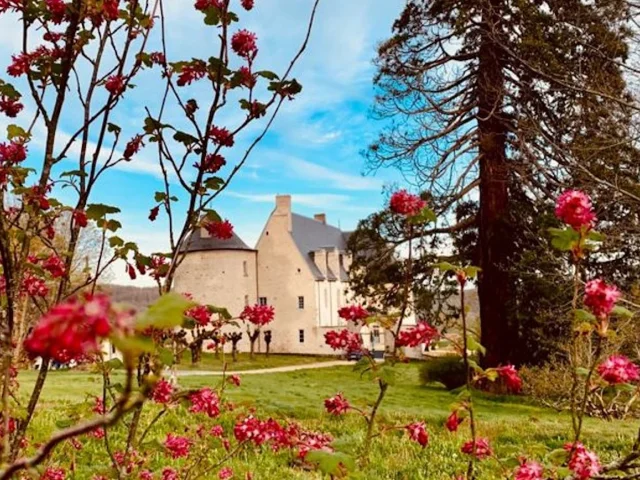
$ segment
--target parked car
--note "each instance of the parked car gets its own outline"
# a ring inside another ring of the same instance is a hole
[[[359,361],[363,356],[362,352],[356,351],[354,352],[349,352],[346,357],[348,361]]]

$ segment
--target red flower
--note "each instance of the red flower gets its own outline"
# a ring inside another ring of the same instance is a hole
[[[105,83],[105,87],[109,93],[115,96],[118,96],[124,92],[125,86],[125,81],[123,76],[119,75],[113,75],[107,78]]]
[[[248,11],[252,9],[254,6],[254,0],[241,0],[241,4],[245,10],[246,9]]]
[[[211,221],[204,224],[204,227],[211,236],[218,239],[225,240],[231,239],[233,236],[233,225],[227,220],[222,221]]]
[[[420,213],[426,205],[426,202],[416,195],[411,194],[403,189],[392,194],[390,201],[390,209],[395,213],[407,216],[414,216]]]
[[[159,206],[154,206],[150,211],[148,218],[151,221],[155,221],[159,213]]]
[[[27,150],[24,144],[17,142],[11,142],[9,143],[0,143],[0,163],[6,163],[12,165],[21,162],[25,160],[27,155]]]
[[[185,312],[185,316],[189,317],[198,323],[199,325],[204,326],[208,325],[211,319],[211,314],[207,306],[203,305],[199,305],[193,307],[189,309]]]
[[[346,306],[339,309],[338,312],[339,317],[345,320],[354,322],[356,324],[364,320],[370,316],[369,312],[363,307],[359,305],[349,305],[351,306]]]
[[[610,384],[621,384],[636,381],[640,378],[640,368],[623,355],[613,355],[598,366],[598,373],[604,380]]]
[[[92,412],[102,415],[106,414],[106,408],[101,398],[97,397],[95,397],[94,401],[94,405],[92,409]]]
[[[200,80],[206,75],[207,71],[207,66],[205,62],[201,60],[195,60],[188,64],[183,66],[181,70],[177,81],[177,85],[180,86],[190,85],[194,81]]]
[[[179,480],[179,478],[178,474],[176,470],[170,467],[165,467],[162,471],[162,480]]]
[[[56,24],[60,24],[64,19],[66,12],[66,6],[63,0],[45,0],[45,2],[47,9],[51,15],[52,21]]]
[[[153,52],[149,54],[149,59],[151,63],[163,66],[166,65],[166,58],[163,52]]]
[[[46,285],[45,280],[32,274],[28,273],[24,277],[21,287],[22,291],[27,293],[30,296],[38,296],[43,297],[47,295],[50,289]]]
[[[240,386],[241,382],[241,380],[239,376],[237,375],[230,375],[227,380],[231,383],[238,387]]]
[[[192,441],[186,437],[179,436],[169,433],[164,443],[165,447],[174,459],[178,458],[187,457],[189,453],[192,443]]]
[[[335,331],[325,332],[325,343],[330,346],[334,350],[344,350],[348,353],[362,351],[362,339],[360,335],[345,329],[339,332]]]
[[[532,461],[522,461],[522,462],[515,472],[514,480],[543,480],[543,467],[538,462]]]
[[[81,210],[74,210],[72,216],[75,225],[81,228],[83,228],[87,226],[88,225],[88,221],[87,216],[85,211]]]
[[[126,266],[126,272],[131,280],[135,280],[137,277],[136,271],[133,265],[127,263]]]
[[[233,476],[233,470],[229,467],[225,467],[220,470],[218,474],[218,478],[222,480],[226,480],[232,478]]]
[[[64,469],[60,468],[52,467],[48,467],[43,473],[40,478],[40,480],[66,480],[66,473]]]
[[[207,154],[203,163],[203,171],[207,173],[215,173],[221,169],[226,163],[225,159],[222,155],[216,154]],[[195,163],[193,167],[200,169],[200,163]]]
[[[0,112],[2,112],[9,117],[13,118],[17,116],[17,114],[21,112],[23,108],[23,104],[16,100],[10,98],[6,96],[2,95],[0,98]]]
[[[145,470],[147,469],[140,471],[139,476],[139,480],[154,480],[154,478],[153,473],[149,470]]]
[[[102,294],[96,295],[87,294],[82,297],[72,299],[67,302],[56,305],[44,316],[40,320],[24,343],[25,349],[32,357],[50,358],[63,362],[84,357],[98,349],[97,339],[105,338],[110,333],[111,329],[109,318],[111,314],[111,305],[107,296]]]
[[[601,279],[595,279],[586,283],[583,301],[585,305],[592,311],[594,315],[601,318],[605,318],[610,314],[621,295],[616,286],[607,284]]]
[[[166,257],[159,255],[153,255],[151,258],[151,266],[150,264],[151,276],[156,280],[166,277],[168,273],[169,265],[168,265]]]
[[[226,128],[213,126],[209,132],[209,135],[215,143],[222,146],[231,147],[234,145],[234,138],[232,134]]]
[[[256,77],[252,73],[249,67],[245,66],[241,66],[238,72],[240,79],[240,84],[250,89],[254,87],[256,83]]]
[[[429,345],[434,339],[438,337],[438,330],[431,326],[427,322],[421,321],[414,327],[400,332],[397,337],[396,342],[398,346],[416,347],[422,344]]]
[[[281,433],[281,428],[279,424],[272,420],[262,421],[252,416],[248,416],[234,426],[234,436],[238,442],[242,442],[251,441],[259,446],[274,437]]]
[[[127,144],[123,153],[123,157],[127,160],[131,159],[133,155],[138,153],[140,149],[144,145],[142,141],[144,136],[139,135],[135,135]]]
[[[97,439],[101,439],[104,438],[105,434],[105,432],[104,428],[97,428],[90,433],[93,437]]]
[[[489,457],[493,455],[493,453],[488,440],[485,438],[478,438],[474,444],[473,440],[465,442],[461,448],[462,453],[475,456],[477,459],[481,460]]]
[[[423,448],[428,445],[429,437],[428,433],[426,430],[426,426],[424,422],[415,422],[405,426],[405,430],[406,429],[411,440],[416,442],[420,444]]]
[[[250,59],[254,58],[258,51],[256,43],[257,38],[255,34],[244,29],[237,32],[232,36],[231,45],[233,50],[238,56]]]
[[[104,17],[108,20],[114,21],[118,19],[119,15],[119,0],[103,0],[103,5]]]
[[[457,410],[454,410],[449,416],[445,424],[446,428],[451,432],[453,432],[457,431],[459,426],[463,421],[464,419],[459,417],[458,414]]]
[[[602,468],[598,458],[596,454],[586,449],[582,443],[578,442],[574,448],[572,444],[565,444],[564,449],[569,452],[572,452],[568,465],[569,469],[575,474],[575,478],[581,480],[586,480],[600,473]]]
[[[63,260],[55,254],[51,254],[42,264],[42,268],[50,273],[53,278],[58,278],[64,276],[66,272],[66,268]]]
[[[592,205],[591,200],[588,195],[583,192],[576,190],[567,190],[558,197],[555,210],[556,216],[562,221],[577,230],[584,228],[591,229],[597,220]]]
[[[174,389],[170,382],[164,379],[163,379],[156,383],[151,395],[151,399],[155,402],[161,404],[167,404],[171,401]]]
[[[325,409],[331,414],[337,416],[341,415],[347,412],[350,407],[349,403],[344,397],[342,393],[339,393],[334,396],[330,398],[324,400]]]
[[[240,320],[247,321],[257,326],[263,326],[268,324],[274,320],[275,311],[273,306],[257,304],[253,306],[246,306],[240,314]]]
[[[203,11],[209,8],[214,7],[223,10],[226,6],[229,0],[196,0],[194,7],[199,11]]]
[[[190,399],[192,405],[189,411],[193,413],[203,413],[207,415],[211,418],[214,418],[218,416],[220,412],[220,400],[217,394],[209,388],[204,388],[190,395],[189,399]]]
[[[520,378],[516,369],[513,365],[508,365],[506,366],[495,368],[499,376],[504,382],[507,389],[508,390],[513,393],[519,393],[522,387],[522,381]]]
[[[220,425],[214,425],[210,430],[210,435],[217,438],[223,436],[224,434],[224,430],[222,426]]]
[[[12,55],[12,62],[7,68],[7,72],[10,76],[17,77],[26,74],[29,70],[32,58],[29,54],[22,53],[18,55]]]

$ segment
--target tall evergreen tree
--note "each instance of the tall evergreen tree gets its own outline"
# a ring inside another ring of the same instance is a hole
[[[478,199],[478,262],[482,270],[479,283],[482,341],[487,350],[485,364],[492,365],[513,361],[520,326],[513,309],[513,296],[521,286],[510,265],[521,254],[519,234],[525,220],[517,216],[513,198],[530,204],[526,211],[532,214],[563,185],[588,178],[603,186],[636,154],[630,150],[623,161],[609,164],[609,158],[618,158],[624,148],[631,150],[630,117],[637,107],[625,88],[623,69],[628,56],[630,8],[625,0],[410,0],[393,26],[393,37],[379,47],[375,83],[379,90],[375,111],[380,118],[387,120],[386,128],[367,153],[371,166],[394,165],[410,174],[437,199],[436,209],[446,214],[459,200]],[[634,182],[625,172],[625,182],[616,182],[613,194],[627,195]]]

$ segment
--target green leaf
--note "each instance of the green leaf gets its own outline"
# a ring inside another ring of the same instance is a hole
[[[275,73],[271,71],[263,70],[264,71],[260,71],[256,72],[257,75],[261,77],[265,78],[269,80],[278,80],[279,76]]]
[[[355,462],[353,458],[346,454],[341,452],[329,452],[321,450],[315,450],[308,453],[304,459],[310,462],[318,464],[320,471],[327,475],[341,475],[347,472],[355,469]]]
[[[121,223],[119,221],[112,219],[107,220],[103,219],[101,219],[97,221],[97,225],[99,228],[103,228],[112,232],[115,232],[122,227]]]
[[[184,311],[197,304],[176,293],[169,293],[162,296],[143,313],[136,319],[136,330],[143,330],[150,327],[161,329],[168,329],[180,326],[183,321],[183,315]]]
[[[198,143],[198,139],[195,137],[185,132],[179,131],[178,131],[174,134],[173,139],[176,141],[183,144],[188,147],[194,144]]]
[[[585,377],[589,375],[589,369],[582,367],[577,367],[575,370],[576,374],[581,377]]]
[[[111,370],[116,369],[120,369],[124,368],[124,364],[121,359],[117,358],[113,358],[104,363],[104,365],[107,369]]]
[[[113,123],[109,123],[108,122],[107,127],[108,132],[117,134],[118,136],[121,132],[121,127]]]
[[[158,356],[161,362],[165,365],[172,365],[174,361],[174,356],[170,349],[164,348],[159,348],[158,351]]]
[[[377,377],[387,384],[391,386],[395,385],[397,382],[397,371],[392,367],[388,365],[384,365],[378,370]]]
[[[210,177],[206,179],[203,181],[203,185],[208,189],[213,190],[219,190],[222,185],[224,185],[225,181],[221,178],[216,176],[214,177]]]
[[[109,238],[109,244],[111,248],[119,247],[123,245],[124,245],[124,240],[121,238],[117,236],[114,236]]]
[[[434,264],[434,268],[436,268],[443,272],[451,271],[455,271],[459,268],[455,266],[454,265],[448,262],[439,262],[441,263]]]
[[[86,211],[87,217],[92,220],[98,220],[102,218],[108,214],[113,214],[120,213],[120,209],[109,205],[101,204],[88,204]]]
[[[218,8],[214,7],[208,7],[204,12],[205,14],[204,23],[209,26],[214,26],[220,24],[220,16]]]
[[[485,372],[484,371],[477,362],[471,359],[468,359],[468,363],[471,368],[478,373],[482,374]]]
[[[580,238],[579,233],[572,228],[558,229],[560,228],[551,228],[547,231],[551,234],[552,240],[551,242],[553,247],[561,251],[568,251],[573,249],[578,243]]]
[[[590,312],[586,310],[582,309],[576,309],[574,312],[574,317],[577,321],[590,322],[594,322],[596,321],[596,317]]]
[[[587,235],[587,240],[595,242],[602,242],[606,239],[605,235],[599,232],[591,230]]]
[[[75,422],[71,419],[60,419],[62,420],[57,420],[55,423],[56,427],[60,429],[65,429],[71,427],[74,423]]]
[[[463,269],[463,270],[467,277],[470,278],[475,278],[477,275],[481,270],[479,267],[473,266],[468,266]]]
[[[612,315],[623,318],[631,318],[634,316],[634,312],[631,311],[621,306],[615,306],[612,310]]]
[[[207,305],[208,309],[210,313],[214,313],[220,315],[223,319],[228,320],[232,319],[233,318],[227,308],[222,307],[218,307],[211,305]]]
[[[471,334],[467,334],[467,349],[475,352],[479,352],[483,355],[487,354],[486,353],[486,348],[479,343]]]
[[[81,177],[86,177],[86,172],[79,170],[70,170],[72,171],[67,171],[62,173],[60,176],[61,178],[66,177],[76,176]]]
[[[13,124],[7,125],[7,136],[8,140],[13,140],[14,138],[29,139],[31,135],[25,131],[22,127]]]
[[[137,336],[125,337],[115,336],[109,339],[115,347],[126,356],[136,357],[143,353],[153,353],[155,350],[155,346],[152,339],[147,337]]]
[[[167,197],[166,193],[158,191],[156,192],[155,193],[154,198],[155,202],[159,203],[165,201]]]
[[[364,372],[371,367],[370,361],[369,361],[368,357],[361,357],[354,366],[353,371],[362,373]]]
[[[554,465],[561,466],[567,459],[568,455],[567,451],[562,448],[560,449],[556,449],[552,451],[546,456],[546,460]]]
[[[205,214],[204,219],[209,222],[218,222],[223,221],[221,217],[216,211],[211,209],[208,209],[204,211]]]

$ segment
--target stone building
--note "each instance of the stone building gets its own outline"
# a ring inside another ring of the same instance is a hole
[[[316,214],[313,219],[292,212],[292,200],[290,195],[277,195],[275,201],[275,207],[268,219],[254,249],[250,248],[236,234],[229,240],[212,239],[204,229],[197,230],[188,243],[186,256],[175,277],[174,290],[181,293],[191,293],[196,301],[226,307],[233,317],[237,317],[246,305],[258,303],[272,305],[275,309],[275,319],[267,328],[272,331],[271,351],[281,353],[334,354],[324,341],[324,333],[329,330],[344,327],[345,323],[338,317],[338,309],[349,302],[348,273],[350,261],[346,251],[348,233],[328,224],[325,214]],[[373,326],[365,332],[367,346],[384,349],[384,336]],[[239,343],[240,350],[247,350],[250,344],[246,338]]]

